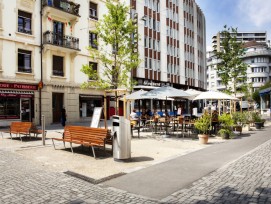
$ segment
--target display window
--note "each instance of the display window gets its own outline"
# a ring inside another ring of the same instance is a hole
[[[102,107],[103,101],[102,96],[96,96],[80,95],[79,99],[80,105],[80,117],[92,117],[93,113],[95,107]]]
[[[20,119],[20,98],[0,98],[0,119]]]

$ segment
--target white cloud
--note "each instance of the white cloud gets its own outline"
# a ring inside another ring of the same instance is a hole
[[[238,3],[238,7],[239,11],[242,15],[241,14],[242,18],[247,20],[247,22],[252,24],[255,26],[260,27],[265,25],[266,24],[271,23],[270,13],[271,9],[271,1],[269,0],[239,0]]]

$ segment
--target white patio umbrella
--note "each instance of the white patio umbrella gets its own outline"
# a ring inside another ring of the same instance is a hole
[[[220,99],[229,100],[240,100],[236,98],[225,93],[224,93],[217,91],[206,91],[201,93],[192,100],[199,100],[203,99],[212,100],[222,100]]]
[[[144,99],[145,97],[154,99],[157,98],[161,98],[166,97],[166,102],[170,96],[170,98],[186,98],[190,96],[189,94],[182,90],[177,89],[170,86],[165,86],[155,89],[152,90],[146,93],[141,95]],[[167,125],[166,127],[166,134],[163,136],[167,137],[168,136]]]
[[[184,92],[188,93],[190,96],[187,98],[190,100],[192,100],[197,96],[203,92],[201,91],[200,91],[193,89],[189,89]]]
[[[158,88],[150,91],[141,95],[142,97],[157,98],[175,98],[185,98],[190,97],[190,94],[189,94],[182,90],[174,88],[170,86],[165,86]]]
[[[194,98],[193,100],[200,100],[202,99],[211,100],[212,103],[212,100],[240,100],[237,98],[222,92],[216,91],[205,91],[207,92],[203,92]],[[219,115],[220,113],[220,108],[219,110]]]
[[[142,90],[136,91],[126,96],[126,100],[135,100],[142,99],[141,95],[147,92],[148,91],[145,91],[141,89]]]

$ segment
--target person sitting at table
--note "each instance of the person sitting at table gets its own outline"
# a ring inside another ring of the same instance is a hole
[[[148,121],[148,116],[145,110],[146,109],[143,109],[141,117],[142,125],[145,126],[146,122],[147,119]]]
[[[217,130],[218,123],[219,123],[218,117],[218,113],[215,109],[212,114],[212,133],[215,134],[216,134]]]
[[[138,120],[139,117],[138,116],[135,109],[133,109],[130,115],[130,120]]]
[[[154,112],[153,117],[155,123],[157,123],[159,118],[160,118],[160,116],[155,108]]]
[[[137,125],[139,117],[138,116],[135,109],[133,109],[130,115],[131,126],[132,128]]]

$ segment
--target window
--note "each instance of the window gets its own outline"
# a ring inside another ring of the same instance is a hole
[[[94,72],[95,70],[95,73],[98,73],[98,64],[94,62],[89,62],[89,66],[91,67]],[[96,80],[95,77],[89,77],[89,80]]]
[[[97,5],[97,4],[90,2],[89,5],[89,17],[93,19],[98,20]]]
[[[145,68],[148,68],[148,59],[149,58],[145,57]]]
[[[21,72],[31,73],[32,72],[31,67],[31,51],[24,50],[18,49],[18,71]]]
[[[0,108],[1,106],[0,113],[0,118],[3,119],[20,119],[20,98],[11,98],[4,97],[0,98]]]
[[[144,47],[147,48],[148,48],[148,37],[146,36],[144,36]]]
[[[31,29],[31,16],[33,16],[29,13],[22,11],[19,10],[18,13],[18,32],[24,33],[26,34],[30,34],[30,35],[32,34]]]
[[[53,55],[53,75],[58,76],[64,76],[63,66],[64,64],[64,58],[60,56],[57,56]]]
[[[91,46],[93,48],[98,49],[97,42],[97,34],[96,34],[92,32],[90,32],[89,35],[89,46]]]

